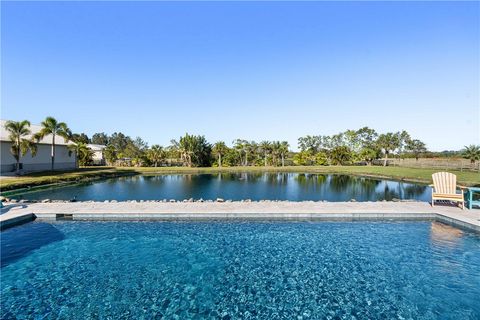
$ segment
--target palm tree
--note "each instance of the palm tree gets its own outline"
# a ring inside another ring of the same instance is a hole
[[[27,136],[31,134],[30,128],[30,122],[26,120],[18,122],[12,121],[7,121],[5,124],[5,128],[9,133],[9,138],[12,144],[11,148],[10,150],[16,161],[16,174],[18,175],[20,171],[20,158],[26,154],[29,149],[31,152],[32,156],[35,156],[37,149],[36,145],[30,140],[25,138]]]
[[[254,141],[249,141],[251,142],[247,142],[246,149],[247,154],[251,156],[250,158],[251,158],[255,159],[257,155],[258,151],[259,148],[257,143]],[[254,159],[253,161],[255,161]]]
[[[248,158],[249,146],[249,142],[246,140],[241,139],[237,139],[233,141],[234,145],[234,148],[238,151],[240,155],[240,159],[241,165],[246,166],[248,165]],[[245,160],[243,160],[242,155],[245,154]]]
[[[271,144],[271,149],[272,161],[275,166],[277,166],[277,159],[280,154],[281,144],[279,141],[273,141]]]
[[[366,161],[367,165],[371,165],[374,159],[375,160],[377,157],[377,150],[366,147],[362,149],[361,150],[359,154],[359,155],[362,160]]]
[[[389,133],[385,133],[387,134],[382,134],[378,137],[377,142],[378,147],[384,150],[385,155],[384,162],[384,166],[388,165],[387,164],[388,154],[396,149],[400,147],[400,143],[399,134]]]
[[[264,156],[264,166],[266,167],[268,163],[267,164],[268,154],[271,150],[271,143],[268,141],[262,141],[259,143],[259,147],[262,152],[263,152]]]
[[[114,165],[117,159],[117,151],[115,147],[111,144],[109,144],[104,150],[104,154],[106,162],[110,165]]]
[[[58,122],[55,118],[51,117],[47,117],[41,124],[42,128],[39,132],[34,135],[34,139],[38,142],[46,136],[48,135],[52,135],[51,152],[51,170],[54,171],[55,153],[55,139],[57,135],[63,138],[67,141],[69,141],[71,136],[71,132],[66,123],[62,122]]]
[[[165,157],[165,152],[162,146],[161,146],[157,144],[156,145],[152,145],[150,149],[147,152],[147,158],[153,163],[155,167],[157,167],[159,162],[161,162]]]
[[[471,145],[469,146],[465,146],[465,148],[462,154],[463,157],[470,160],[470,161],[473,167],[475,163],[475,162],[479,160],[480,160],[480,146],[478,145]]]
[[[196,135],[198,136],[193,135],[185,134],[185,136],[181,137],[178,143],[175,141],[173,141],[180,154],[182,160],[186,165],[190,167],[195,166],[210,166],[211,158],[211,145],[207,141],[204,136]]]
[[[225,143],[226,142],[220,141],[215,143],[212,149],[212,151],[218,158],[218,166],[221,167],[222,167],[222,156],[226,154],[228,150],[228,148]]]
[[[70,155],[74,152],[78,160],[79,165],[85,166],[86,165],[90,162],[92,161],[93,154],[94,154],[92,150],[88,147],[86,143],[82,142],[78,142],[70,145],[68,145],[69,153]]]
[[[352,153],[350,148],[346,146],[337,146],[330,151],[329,154],[331,162],[334,165],[345,165],[350,163],[352,159]]]
[[[181,159],[188,167],[192,167],[192,158],[194,147],[194,136],[187,133],[186,132],[185,136],[180,138],[178,145],[178,149],[180,153]]]
[[[285,165],[285,158],[289,151],[289,143],[286,141],[282,141],[280,144],[279,148],[279,152],[281,157],[282,167],[286,166]]]

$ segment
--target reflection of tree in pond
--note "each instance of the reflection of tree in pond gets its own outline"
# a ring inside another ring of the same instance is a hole
[[[165,180],[165,176],[163,175],[154,175],[150,176],[144,176],[143,179],[147,181],[162,182]]]
[[[331,190],[338,193],[341,192],[345,192],[347,191],[347,187],[354,188],[355,179],[350,176],[346,175],[332,175],[330,179],[330,181],[329,186]]]
[[[260,172],[261,173],[257,172],[258,173],[249,173],[249,181],[253,182],[257,182],[263,180],[265,178],[265,174]]]
[[[391,188],[389,184],[388,183],[384,183],[384,188],[383,192],[379,191],[378,193],[377,191],[377,200],[385,200],[389,201],[395,198],[399,199],[399,195],[397,191],[395,188]]]
[[[366,196],[366,199],[373,199],[375,194],[376,194],[376,190],[381,181],[373,179],[361,178],[357,178],[356,180],[360,183],[361,187],[361,193]]]
[[[289,175],[288,173],[266,173],[265,176],[267,183],[273,185],[283,185],[287,184]]]
[[[391,200],[395,198],[398,199],[413,199],[418,198],[426,192],[426,186],[411,184],[406,184],[402,182],[399,182],[392,186],[392,183],[384,182],[384,190],[377,193],[377,199],[381,200],[385,199],[386,200]]]
[[[224,172],[220,173],[216,173],[208,174],[205,176],[210,176],[217,180],[229,182],[230,181],[255,182],[262,178],[263,177],[263,173],[251,173],[241,172],[237,173],[233,172]]]
[[[425,186],[413,184],[409,184],[405,186],[403,190],[404,191],[404,195],[403,199],[410,199],[415,198],[425,193],[427,187]]]
[[[294,178],[298,184],[300,186],[304,188],[305,189],[307,189],[311,187],[317,187],[322,185],[326,183],[327,179],[326,175],[311,174],[305,173],[307,174],[303,173],[302,174],[298,174],[294,176]]]
[[[330,179],[329,188],[332,192],[344,194],[346,199],[348,198],[363,201],[361,200],[373,199],[375,198],[376,190],[378,186],[381,182],[377,180],[345,175],[332,175]]]

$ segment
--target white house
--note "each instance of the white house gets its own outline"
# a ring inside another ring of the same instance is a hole
[[[93,164],[96,165],[105,165],[106,163],[104,155],[104,150],[106,147],[107,146],[96,144],[87,144],[87,147],[91,150],[93,151],[93,158],[92,156]]]
[[[51,149],[52,136],[48,135],[37,143],[37,151],[36,156],[32,157],[30,151],[20,158],[21,168],[23,172],[42,171],[51,169],[51,157],[52,147]],[[10,141],[8,132],[5,128],[6,120],[0,120],[0,142],[1,146],[0,151],[0,157],[1,173],[14,172],[16,161],[10,151],[12,143]],[[66,141],[61,137],[57,136],[55,138],[55,170],[65,170],[77,168],[76,154],[70,153],[67,146],[70,143]],[[30,130],[32,135],[40,131],[42,126],[36,125],[31,125]],[[33,136],[28,136],[25,138],[29,139]]]

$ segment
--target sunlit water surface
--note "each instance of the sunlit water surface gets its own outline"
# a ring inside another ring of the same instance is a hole
[[[203,223],[117,222],[60,222],[51,224],[36,222],[3,231],[1,235],[1,315],[3,319],[157,319],[324,319],[480,319],[480,237],[439,223],[425,222],[378,222],[300,223],[207,222]]]

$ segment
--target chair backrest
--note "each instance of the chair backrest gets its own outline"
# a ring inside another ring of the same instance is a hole
[[[456,192],[456,175],[453,174],[448,172],[438,172],[433,174],[432,173],[432,177],[435,190],[436,193],[449,194],[455,194]]]

